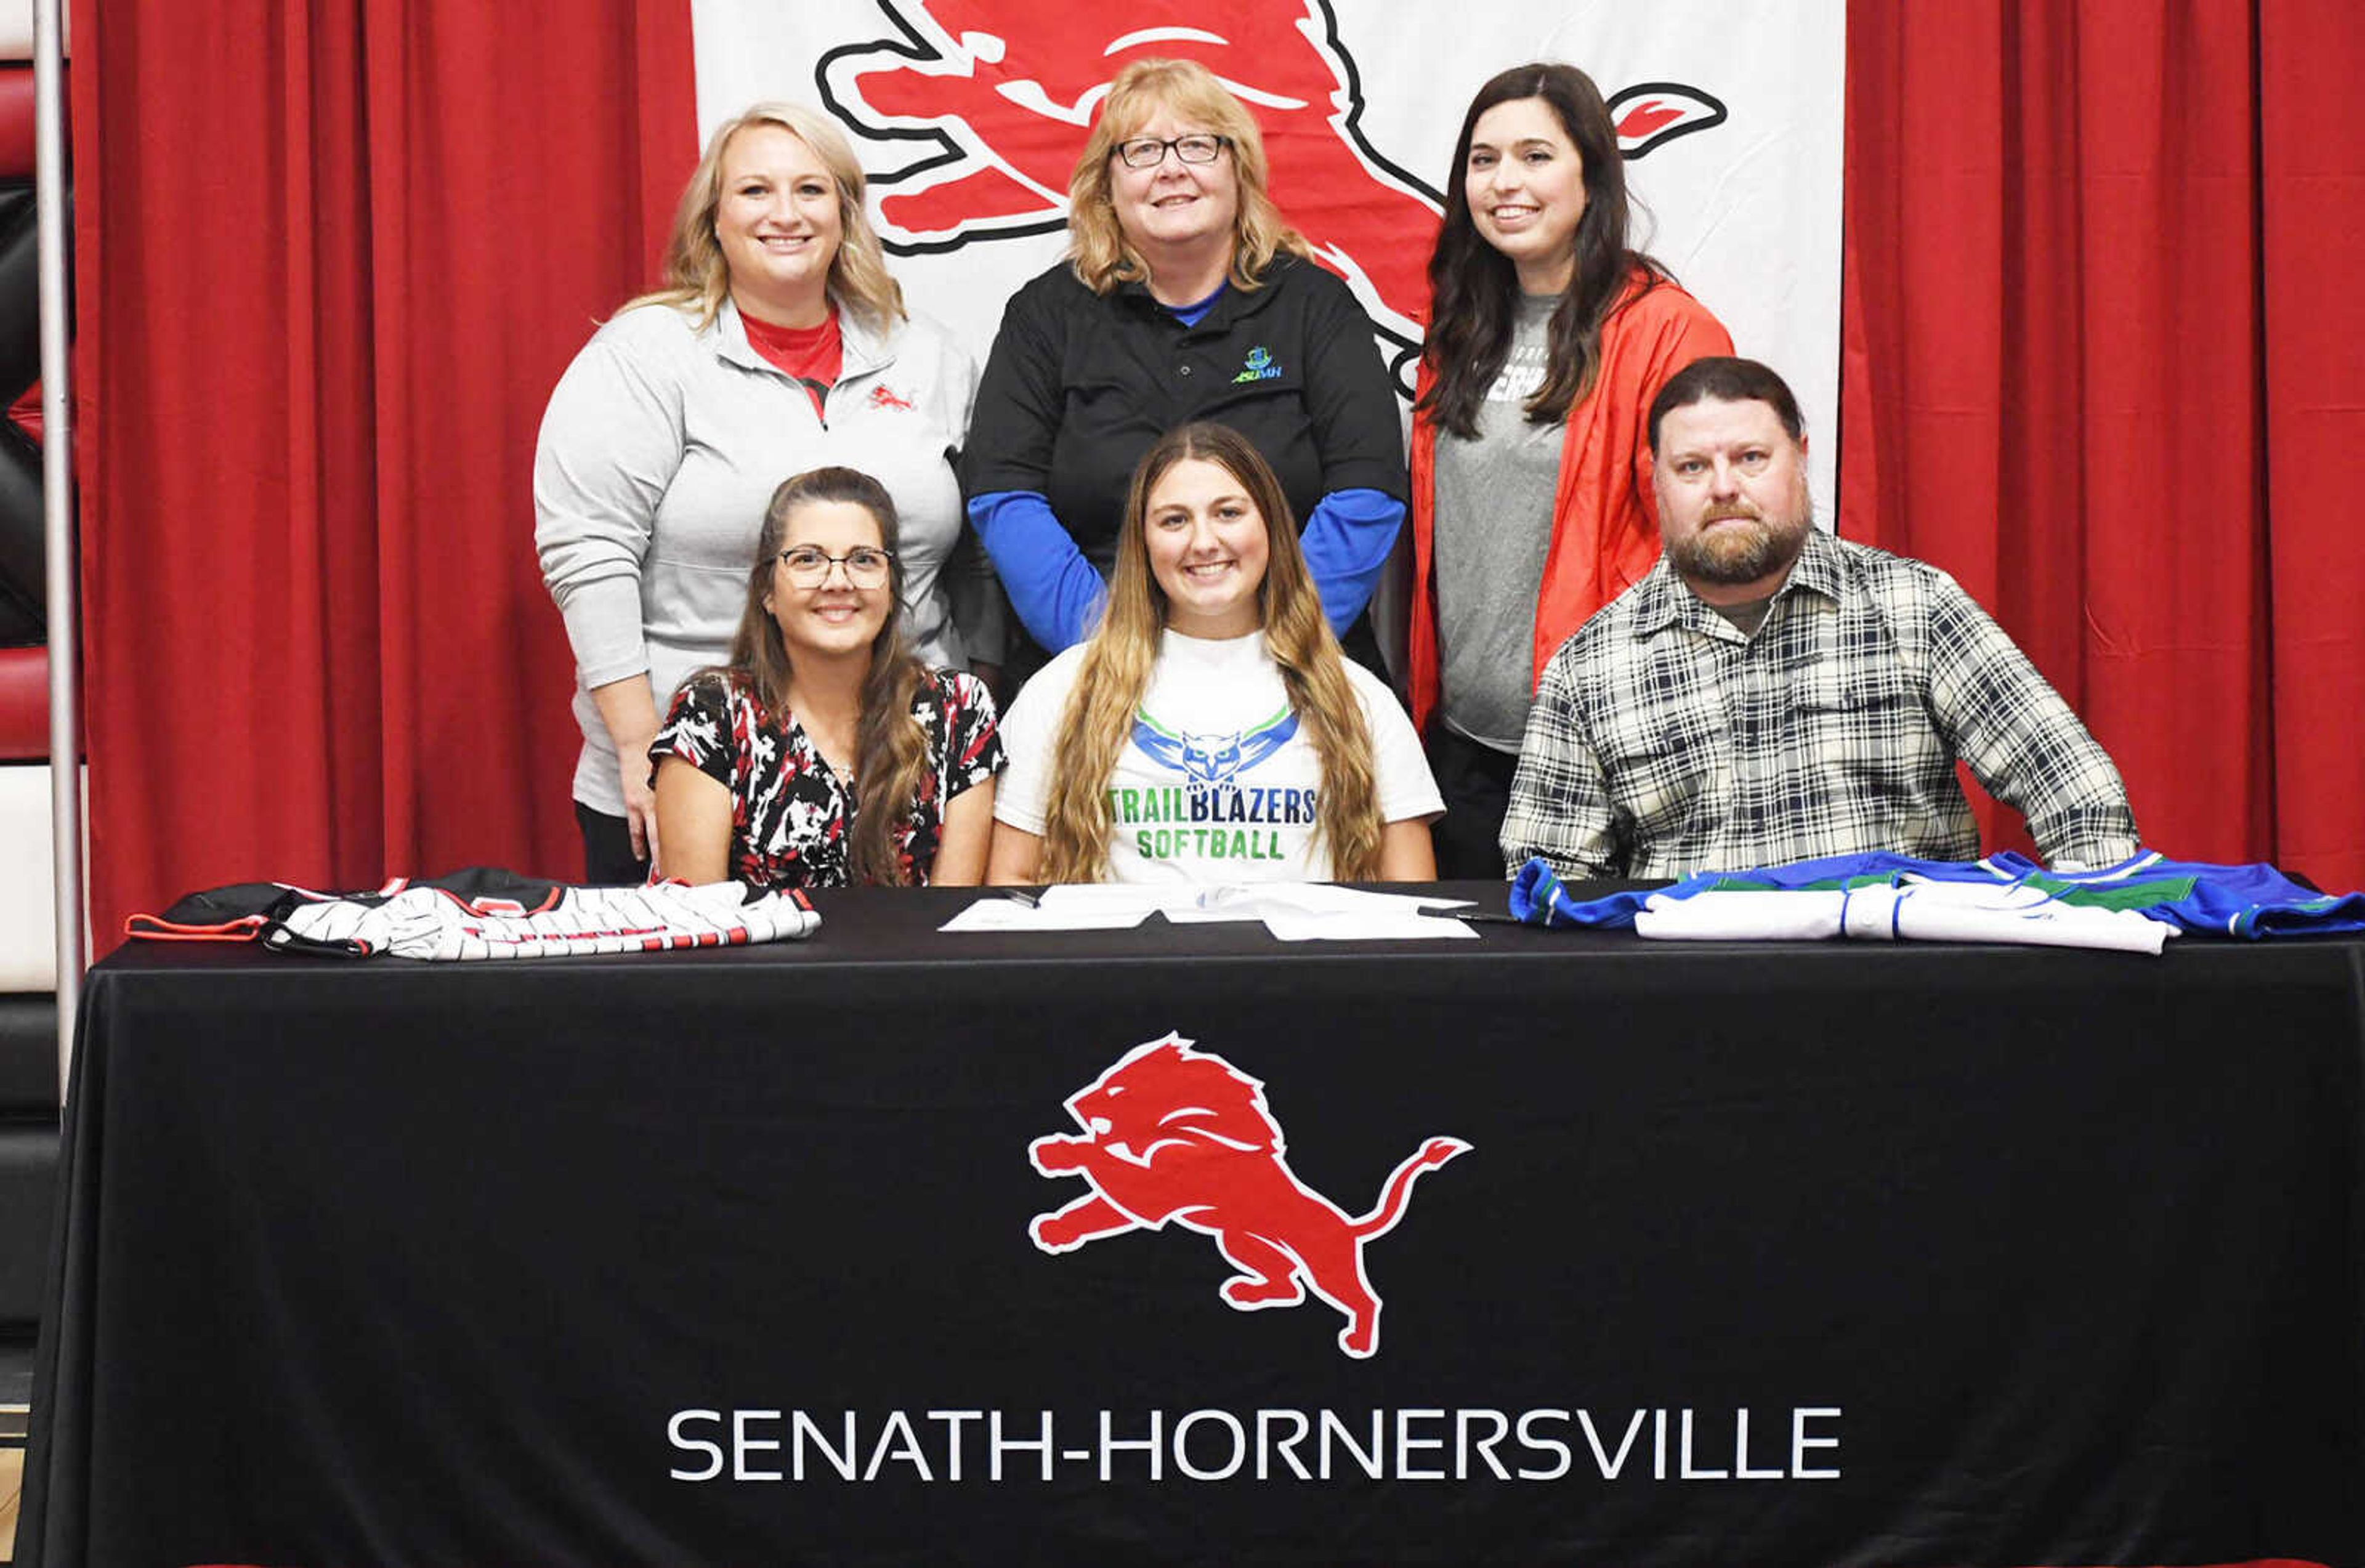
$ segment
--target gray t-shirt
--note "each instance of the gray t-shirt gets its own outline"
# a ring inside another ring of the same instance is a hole
[[[1775,597],[1773,592],[1739,604],[1709,606],[1718,615],[1732,625],[1746,637],[1754,635],[1765,620]]]
[[[1532,696],[1534,621],[1548,549],[1565,426],[1529,423],[1523,405],[1544,379],[1548,364],[1547,327],[1559,296],[1522,297],[1506,364],[1479,408],[1477,439],[1465,441],[1440,431],[1435,449],[1435,575],[1441,660],[1441,713],[1448,725],[1473,740],[1507,754],[1518,753]]]

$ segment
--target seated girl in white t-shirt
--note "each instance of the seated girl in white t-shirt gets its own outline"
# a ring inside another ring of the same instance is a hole
[[[1144,456],[1133,477],[1104,623],[1093,638],[1058,655],[1026,685],[1000,730],[1010,765],[996,795],[988,879],[995,883],[1199,881],[1429,880],[1436,875],[1428,825],[1443,806],[1409,720],[1382,682],[1343,657],[1326,621],[1276,476],[1247,440],[1223,425],[1194,422],[1168,433]]]

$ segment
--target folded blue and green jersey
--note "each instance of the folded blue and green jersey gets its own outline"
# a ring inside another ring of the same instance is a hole
[[[1518,871],[1510,887],[1509,912],[1523,922],[1550,926],[1629,929],[1650,898],[1681,899],[1709,890],[1845,890],[1872,886],[1901,886],[1917,879],[2034,889],[2075,906],[2132,911],[2172,924],[2190,935],[2250,938],[2301,935],[2365,933],[2365,892],[2322,894],[2266,864],[2231,865],[2175,861],[2155,852],[2142,852],[2117,866],[2089,871],[2051,871],[2017,852],[2002,852],[1976,862],[1933,862],[1889,853],[1851,854],[1748,870],[1698,872],[1666,887],[1577,899],[1541,859],[1531,859]]]

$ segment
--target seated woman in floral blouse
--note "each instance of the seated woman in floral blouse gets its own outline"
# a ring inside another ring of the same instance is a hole
[[[654,771],[661,860],[654,874],[697,884],[732,879],[763,888],[978,883],[985,867],[995,778],[1004,762],[991,696],[971,675],[923,666],[906,645],[895,610],[904,589],[894,503],[877,480],[847,467],[823,467],[789,478],[772,495],[728,666],[699,671],[683,683],[649,752]]]

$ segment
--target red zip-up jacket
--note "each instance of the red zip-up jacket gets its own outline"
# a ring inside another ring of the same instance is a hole
[[[1650,403],[1666,381],[1696,358],[1733,353],[1730,333],[1705,308],[1677,285],[1636,273],[1602,328],[1600,366],[1592,388],[1569,412],[1554,500],[1554,521],[1537,606],[1530,689],[1553,653],[1591,614],[1645,575],[1659,554],[1660,543],[1650,468],[1647,420]],[[1415,415],[1410,461],[1414,557],[1407,676],[1411,719],[1424,734],[1440,702],[1440,655],[1434,587],[1435,426],[1426,411]],[[1424,361],[1418,388],[1425,396],[1433,375]]]

